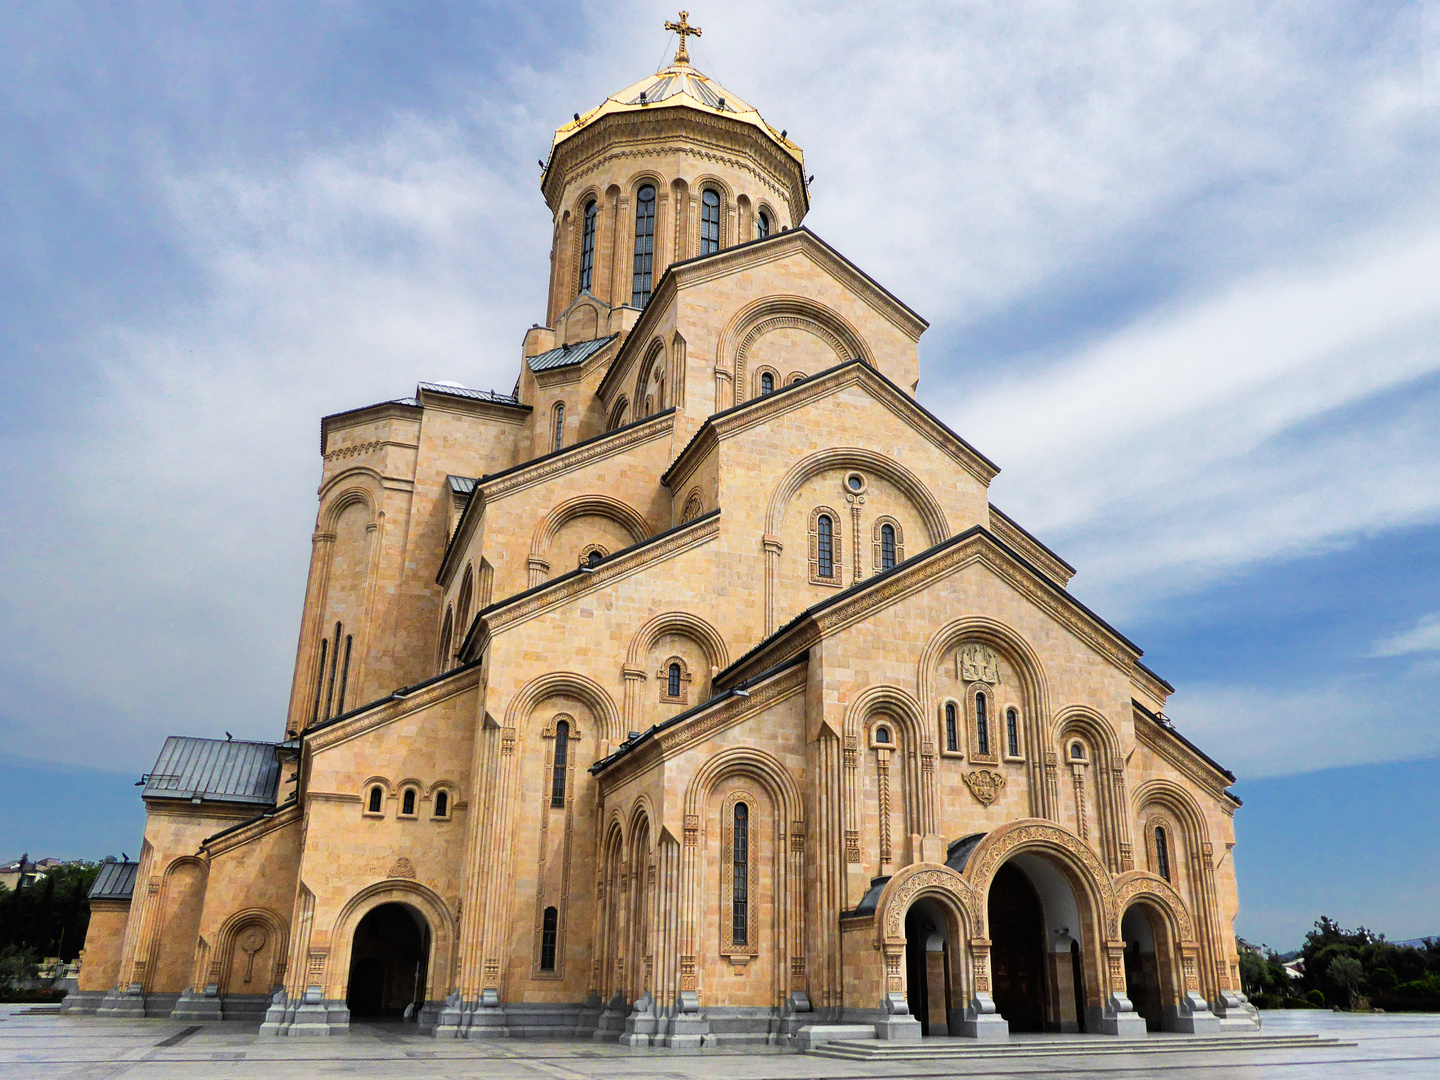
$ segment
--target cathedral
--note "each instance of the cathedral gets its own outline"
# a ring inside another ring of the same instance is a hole
[[[258,1022],[263,1037],[329,1036],[371,1017],[405,1018],[436,1038],[577,1037],[640,1047],[813,1046],[832,1038],[1006,1037],[1045,1030],[1140,1038],[1151,1032],[1255,1031],[1258,1014],[1241,993],[1235,940],[1234,777],[1176,730],[1162,711],[1172,686],[1141,662],[1141,649],[1067,591],[1074,569],[987,498],[998,466],[916,401],[923,318],[803,224],[811,196],[801,148],[744,100],[691,65],[683,11],[674,61],[557,129],[539,184],[554,221],[545,317],[526,332],[513,392],[421,381],[412,394],[322,418],[317,513],[288,711],[267,743],[170,736],[143,782],[147,821],[139,862],[108,864],[95,884],[75,1012]]]

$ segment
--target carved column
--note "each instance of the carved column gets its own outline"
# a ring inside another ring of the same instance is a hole
[[[774,633],[776,620],[776,593],[778,582],[779,558],[783,548],[780,538],[766,533],[762,538],[765,563],[765,637]]]
[[[623,709],[624,733],[627,738],[630,731],[640,730],[641,698],[647,677],[645,669],[627,664],[622,667],[622,674],[624,685]],[[607,745],[606,752],[610,752],[614,748]]]
[[[1081,840],[1089,841],[1089,832],[1085,799],[1085,764],[1073,761],[1071,765],[1076,811],[1076,827],[1077,833]]]
[[[879,836],[879,875],[884,876],[893,874],[893,855],[891,839],[890,786],[890,750],[881,748],[876,750],[876,759],[878,798]]]
[[[865,502],[865,496],[852,494],[847,492],[845,498],[850,505],[852,528],[852,584],[857,584],[862,580],[861,533],[861,508]]]
[[[543,584],[548,578],[550,570],[550,562],[538,556],[530,556],[527,560],[527,567],[529,575],[529,587],[535,587]],[[456,630],[457,636],[463,637],[464,631],[457,626]]]

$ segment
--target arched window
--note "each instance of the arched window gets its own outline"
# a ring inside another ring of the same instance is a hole
[[[542,921],[542,928],[540,958],[540,970],[548,972],[554,972],[556,965],[556,954],[558,930],[558,911],[556,907],[551,906],[544,909]]]
[[[748,945],[749,825],[749,816],[747,803],[737,801],[734,810],[732,896],[732,940],[735,945]]]
[[[771,222],[768,213],[762,209],[758,214],[756,221],[757,238],[764,238],[769,236],[771,231]]]
[[[821,514],[817,521],[817,559],[818,565],[817,572],[819,577],[833,578],[835,574],[833,544],[833,522],[829,515]]]
[[[708,188],[702,192],[702,212],[700,242],[700,255],[716,253],[720,247],[720,196],[714,189]]]
[[[1070,747],[1070,757],[1074,760],[1084,760],[1085,756],[1084,749],[1081,743],[1077,742],[1073,742]]]
[[[881,570],[888,570],[894,567],[896,563],[896,554],[895,531],[893,526],[887,523],[881,527]]]
[[[565,407],[563,402],[556,404],[554,408],[552,429],[553,433],[552,444],[552,450],[557,451],[563,448],[563,441],[565,418]]]
[[[344,712],[344,705],[348,680],[348,669],[350,664],[353,636],[347,634],[345,638],[344,651],[337,702],[336,713],[338,715]]]
[[[773,374],[769,372],[762,372],[760,380],[760,396],[767,396],[775,391],[775,382]]]
[[[597,567],[603,560],[605,556],[603,552],[598,548],[594,548],[588,552],[586,559],[587,565],[592,568]]]
[[[374,814],[380,813],[382,809],[383,791],[380,785],[375,785],[370,788],[368,797],[367,812]]]
[[[1163,827],[1157,826],[1154,831],[1157,873],[1167,881],[1171,881],[1170,864],[1167,835]]]
[[[890,731],[888,727],[882,725],[875,728],[875,742],[881,744],[891,744],[891,738]]]
[[[593,199],[587,203],[584,211],[579,282],[579,289],[583,291],[592,288],[597,205]]]
[[[651,297],[656,216],[655,202],[656,196],[655,188],[647,183],[638,191],[637,196],[632,291],[632,307],[644,308]]]
[[[987,703],[984,693],[976,693],[975,698],[976,724],[976,742],[978,753],[982,755],[990,754],[989,741]]]
[[[562,719],[555,724],[555,741],[552,777],[551,807],[560,808],[565,805],[567,768],[568,764],[568,747],[570,724]]]
[[[668,666],[667,685],[667,692],[670,697],[679,697],[681,692],[681,665],[677,662],[673,662]]]
[[[312,724],[318,723],[320,719],[320,706],[323,695],[326,662],[328,647],[328,639],[322,639],[320,643],[320,649],[315,697],[312,713]]]
[[[453,609],[447,609],[443,622],[440,636],[438,666],[440,672],[447,670],[450,660],[451,643],[453,634]]]
[[[1019,757],[1018,731],[1018,718],[1017,711],[1013,708],[1009,708],[1006,715],[1007,754],[1011,757]]]
[[[947,702],[945,706],[945,736],[947,752],[958,753],[959,749],[957,711],[954,702]]]
[[[434,806],[434,817],[439,818],[444,818],[448,816],[449,807],[448,802],[448,791],[441,790],[436,794]]]
[[[412,788],[407,788],[403,794],[401,814],[405,816],[414,816],[416,813],[416,791]]]

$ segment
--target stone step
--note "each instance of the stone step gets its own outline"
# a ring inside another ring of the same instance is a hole
[[[1047,1040],[1020,1039],[1003,1043],[976,1043],[960,1039],[938,1038],[902,1043],[871,1040],[839,1040],[825,1043],[807,1052],[812,1054],[849,1060],[927,1060],[941,1058],[1003,1058],[1111,1054],[1143,1054],[1278,1050],[1314,1047],[1336,1048],[1357,1045],[1337,1038],[1299,1033],[1277,1035],[1167,1036],[1144,1039],[1122,1040],[1100,1036]]]

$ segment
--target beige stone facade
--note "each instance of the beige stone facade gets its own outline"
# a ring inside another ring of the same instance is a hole
[[[263,1031],[279,1035],[336,1033],[361,1016],[405,1013],[442,1038],[562,1033],[665,1047],[818,1040],[833,1032],[997,1038],[1024,1028],[1113,1034],[1254,1027],[1237,979],[1232,778],[1163,719],[1169,685],[1142,664],[1138,648],[1068,594],[1069,566],[988,502],[997,466],[915,401],[923,319],[802,225],[809,198],[801,151],[742,101],[680,59],[558,130],[541,187],[555,220],[546,320],[527,333],[513,395],[422,382],[413,396],[324,418],[317,518],[288,715],[275,745],[170,740],[145,791],[149,819],[130,906],[112,897],[93,922],[79,1006],[109,1013],[266,1017]]]

